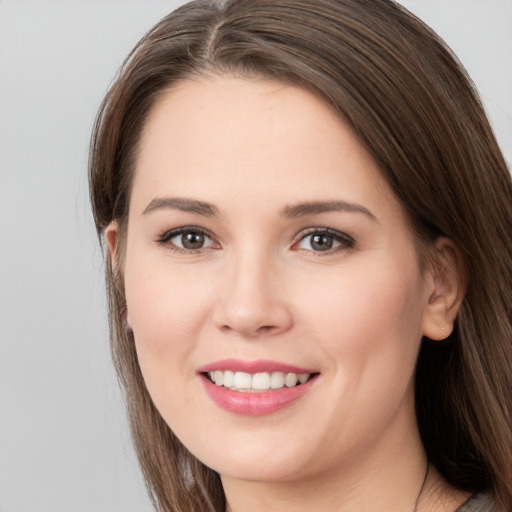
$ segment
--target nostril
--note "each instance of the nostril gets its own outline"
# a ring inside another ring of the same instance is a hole
[[[270,325],[265,325],[258,328],[257,332],[268,332],[276,329],[278,327]]]
[[[278,333],[287,331],[293,324],[291,315],[286,304],[273,296],[264,301],[260,295],[249,292],[233,294],[225,302],[221,301],[215,308],[213,315],[213,322],[223,333],[234,333],[251,338],[255,338],[267,335],[274,335]]]

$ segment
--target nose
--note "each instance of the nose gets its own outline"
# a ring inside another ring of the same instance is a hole
[[[227,278],[222,281],[222,290],[213,315],[214,323],[218,329],[240,335],[246,338],[258,338],[280,334],[290,329],[293,323],[292,315],[282,285],[282,277],[276,265],[263,258],[253,257],[238,260],[227,273]]]

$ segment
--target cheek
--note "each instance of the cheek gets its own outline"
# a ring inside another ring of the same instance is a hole
[[[127,259],[125,267],[125,288],[127,304],[128,323],[133,331],[139,364],[147,386],[156,404],[165,399],[165,395],[171,391],[174,384],[186,374],[195,372],[191,366],[194,352],[196,348],[194,340],[198,339],[209,297],[205,294],[203,284],[196,274],[184,272],[178,272],[159,260],[152,260],[146,255],[139,257],[134,250]]]
[[[201,321],[201,312],[206,308],[198,303],[206,301],[206,297],[200,293],[195,281],[182,274],[165,271],[153,265],[131,265],[127,262],[125,277],[125,284],[129,323],[133,331],[138,362],[148,391],[155,406],[171,429],[181,438],[189,432],[196,432],[196,428],[185,411],[202,409],[194,388],[196,340],[200,338]]]
[[[398,411],[405,411],[409,422],[413,413],[413,379],[417,356],[421,340],[421,320],[423,307],[422,282],[414,264],[400,265],[364,265],[364,269],[352,267],[349,272],[342,272],[324,288],[318,288],[314,296],[310,296],[302,311],[309,322],[308,328],[322,353],[322,359],[325,363],[325,378],[331,392],[331,407],[315,416],[320,424],[320,414],[326,415],[325,425],[337,425],[334,429],[327,427],[323,433],[329,447],[324,454],[324,460],[330,460],[335,446],[358,447],[378,435],[385,425],[391,424]]]
[[[339,273],[326,287],[316,289],[315,297],[309,297],[307,306],[311,327],[317,334],[317,338],[323,346],[326,357],[331,359],[333,364],[342,365],[345,370],[343,374],[360,375],[368,370],[379,368],[375,373],[388,373],[392,375],[401,364],[408,364],[412,371],[421,338],[421,322],[424,304],[422,281],[414,258],[392,260],[388,265],[382,261],[375,265],[367,261],[360,268],[352,267]]]
[[[180,333],[185,333],[196,324],[199,315],[208,299],[205,293],[204,281],[198,272],[193,272],[170,265],[164,254],[155,256],[148,252],[134,247],[128,254],[125,266],[125,289],[128,312],[128,321],[135,334],[146,343],[151,344],[153,349],[162,349]],[[172,338],[167,337],[170,333],[174,333]]]

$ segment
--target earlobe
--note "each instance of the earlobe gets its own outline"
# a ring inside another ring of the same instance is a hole
[[[452,332],[455,320],[466,291],[466,275],[462,256],[458,247],[449,238],[439,238],[434,245],[432,261],[427,274],[428,299],[423,313],[422,326],[423,335],[433,340],[442,340],[448,337]]]

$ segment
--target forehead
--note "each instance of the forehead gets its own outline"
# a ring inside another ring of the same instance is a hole
[[[217,76],[179,82],[162,95],[149,114],[142,133],[137,158],[133,192],[147,200],[153,195],[169,194],[189,196],[192,192],[212,202],[221,201],[227,195],[243,195],[248,193],[269,199],[282,197],[282,201],[323,199],[332,194],[336,200],[346,193],[353,200],[361,201],[371,195],[376,200],[389,199],[386,195],[391,194],[374,160],[332,108],[309,91],[274,81],[259,79],[244,79]]]

